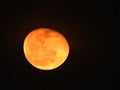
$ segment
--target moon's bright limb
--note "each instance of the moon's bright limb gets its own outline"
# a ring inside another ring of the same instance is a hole
[[[44,70],[51,70],[56,68],[63,64],[67,58],[69,53],[69,45],[67,41],[63,35],[56,31],[49,28],[40,28],[35,30],[34,30],[29,33],[26,37],[24,41],[23,48],[24,53],[26,58],[30,64],[39,69]]]

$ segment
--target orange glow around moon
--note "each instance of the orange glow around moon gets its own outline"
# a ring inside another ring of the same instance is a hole
[[[42,70],[51,70],[56,68],[63,64],[67,58],[69,53],[69,45],[67,41],[63,35],[56,31],[49,28],[41,28],[34,30],[29,33],[26,37],[24,41],[23,48],[25,56],[29,63],[35,67]]]

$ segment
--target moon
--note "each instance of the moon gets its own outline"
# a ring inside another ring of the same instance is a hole
[[[55,30],[48,28],[39,28],[34,30],[33,30],[29,33],[28,34],[25,38],[23,45],[23,48],[24,54],[28,62],[33,66],[39,69],[44,70],[51,70],[57,68],[63,64],[66,60],[68,56],[69,52],[69,45],[67,40],[62,34]]]

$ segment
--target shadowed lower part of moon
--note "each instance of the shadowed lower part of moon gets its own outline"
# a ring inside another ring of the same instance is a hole
[[[24,41],[24,46],[23,48],[25,56],[30,64],[31,64],[35,67],[43,70],[49,70],[54,69],[58,67],[66,61],[64,60],[66,60],[69,53],[69,46],[67,41],[63,35],[56,31],[48,28],[41,28],[34,30],[29,33],[26,37]]]

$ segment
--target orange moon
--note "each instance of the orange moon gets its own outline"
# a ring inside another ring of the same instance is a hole
[[[69,52],[69,46],[68,42],[64,36],[60,33],[59,32],[49,28],[39,28],[37,29],[36,29],[30,32],[26,37],[24,41],[23,48],[24,54],[29,63],[33,66],[39,69],[44,70],[51,70],[56,68],[63,64],[66,60],[68,56]]]

